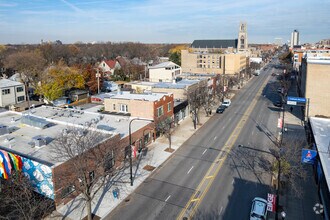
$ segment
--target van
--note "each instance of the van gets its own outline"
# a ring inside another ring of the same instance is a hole
[[[231,100],[229,99],[225,99],[222,104],[223,106],[228,107],[231,105]]]

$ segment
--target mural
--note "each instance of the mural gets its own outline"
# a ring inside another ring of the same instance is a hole
[[[9,152],[3,151],[5,150],[0,150],[0,177],[1,177],[7,180],[13,170],[21,170],[24,174],[30,181],[32,186],[34,187],[35,191],[51,199],[54,199],[54,189],[52,179],[52,172],[50,167],[32,160],[24,157],[19,156]]]

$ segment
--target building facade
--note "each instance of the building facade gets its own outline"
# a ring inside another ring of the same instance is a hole
[[[154,66],[149,67],[149,81],[152,82],[174,82],[172,81],[176,79],[177,75],[178,77],[181,73],[181,67],[178,65],[172,62],[165,62]]]
[[[292,48],[297,45],[299,45],[299,32],[296,30],[294,30],[291,34],[291,40],[290,44],[291,48]]]
[[[22,83],[6,79],[1,79],[0,82],[0,91],[1,89],[0,98],[0,107],[3,107],[19,103],[24,102],[26,97],[25,88],[24,84]]]
[[[105,111],[115,113],[129,114],[130,116],[144,118],[152,120],[156,122],[159,118],[168,117],[173,118],[173,110],[174,102],[173,94],[161,93],[136,94],[134,94],[126,91],[122,91],[115,95],[109,98],[104,98],[104,107]]]
[[[305,112],[305,116],[315,116],[319,115],[330,117],[330,89],[329,85],[330,81],[330,57],[312,57],[303,59],[301,69],[298,76],[298,83],[302,96],[309,100],[309,102],[306,106]]]
[[[232,75],[238,73],[242,70],[246,68],[246,55],[241,53],[237,53],[223,54],[219,53],[199,52],[190,52],[187,50],[182,50],[181,52],[182,72],[201,74],[207,73],[210,74],[227,74]]]

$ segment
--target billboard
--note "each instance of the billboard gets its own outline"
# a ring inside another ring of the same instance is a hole
[[[302,149],[302,157],[301,162],[303,163],[310,164],[314,164],[316,160],[317,156],[317,151],[309,149]]]

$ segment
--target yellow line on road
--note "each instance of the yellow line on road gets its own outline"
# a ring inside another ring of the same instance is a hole
[[[212,163],[211,167],[208,170],[206,174],[201,181],[196,189],[195,193],[193,194],[183,210],[180,213],[177,218],[177,220],[182,220],[183,217],[192,218],[194,215],[200,203],[203,199],[211,186],[214,180],[214,178],[219,172],[222,167],[224,162],[232,149],[236,141],[240,134],[242,129],[255,106],[257,102],[257,98],[260,96],[265,85],[267,84],[268,80],[266,80],[258,91],[256,95],[251,103],[244,113],[238,124],[232,132],[230,136],[224,146],[225,149],[229,151],[226,152],[224,151],[220,152],[215,160],[218,163]],[[197,195],[201,193],[201,196],[196,200]],[[192,211],[188,210],[193,206],[194,205]],[[195,204],[191,203],[196,202]],[[204,185],[204,189],[202,188]]]

